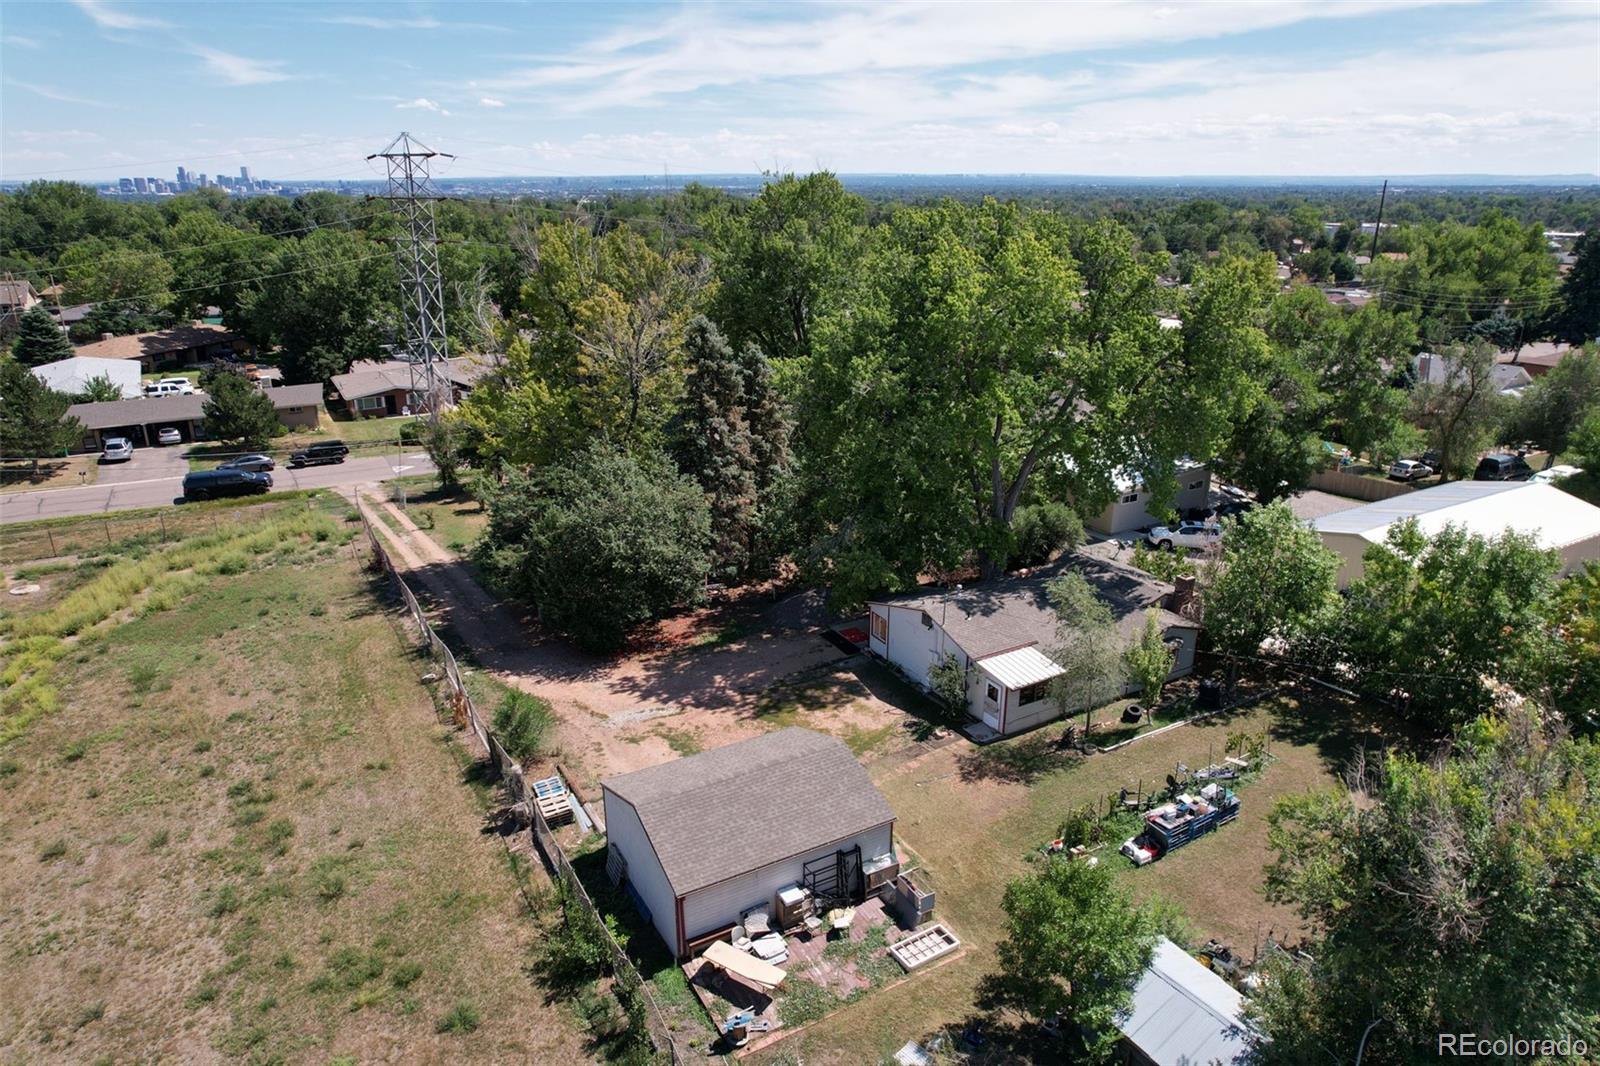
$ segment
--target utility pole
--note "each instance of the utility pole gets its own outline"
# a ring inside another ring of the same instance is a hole
[[[1387,181],[1385,179],[1380,196],[1380,203],[1369,255],[1369,266],[1376,261],[1378,253],[1378,241],[1381,228],[1387,188]]]
[[[404,131],[388,147],[366,159],[384,158],[388,168],[388,190],[385,197],[406,226],[406,234],[398,239],[396,247],[404,299],[407,339],[406,359],[411,365],[411,402],[420,405],[432,424],[436,423],[441,410],[449,406],[452,397],[445,361],[448,355],[433,203],[440,198],[434,194],[429,168],[432,158],[455,158],[427,147]]]

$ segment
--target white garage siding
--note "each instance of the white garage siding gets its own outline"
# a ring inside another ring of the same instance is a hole
[[[863,862],[890,852],[892,848],[892,824],[885,824],[839,841],[692,892],[683,898],[684,943],[728,927],[737,921],[742,912],[764,904],[771,907],[777,890],[801,882],[805,862],[859,845]],[[737,847],[736,832],[737,818],[730,818],[730,847]],[[804,811],[795,811],[793,816],[803,819]]]
[[[626,879],[640,898],[652,923],[669,946],[678,943],[676,899],[633,806],[607,789],[603,789],[603,801],[608,842],[608,868],[614,875],[619,869],[618,858],[625,862]]]
[[[920,609],[908,609],[899,607],[878,605],[873,610],[888,610],[888,639],[886,649],[881,653],[888,660],[898,666],[916,683],[926,687],[929,683],[929,672],[939,653],[942,634],[936,625],[931,626],[923,624],[924,612]]]

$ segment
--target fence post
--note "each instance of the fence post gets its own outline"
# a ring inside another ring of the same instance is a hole
[[[166,543],[168,536],[163,515],[158,512],[158,521],[160,522],[162,543]]]
[[[52,556],[57,555],[58,553],[53,537],[53,533],[47,527],[46,531]]]
[[[108,547],[112,542],[108,519],[103,518],[102,523]]]

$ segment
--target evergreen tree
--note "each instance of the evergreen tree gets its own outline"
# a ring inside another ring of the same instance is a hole
[[[1548,324],[1548,331],[1558,340],[1574,344],[1600,339],[1600,234],[1591,233],[1580,239],[1575,246],[1576,260],[1570,273],[1564,278],[1559,293],[1559,302]]]
[[[713,574],[731,579],[742,573],[749,559],[750,534],[755,517],[757,485],[757,464],[751,430],[745,416],[745,371],[720,331],[703,316],[696,316],[686,330],[685,349],[690,369],[685,385],[683,434],[679,449],[679,463],[684,472],[697,480],[706,494],[711,514]]]
[[[26,367],[33,367],[73,357],[75,349],[42,304],[37,304],[20,317],[18,334],[13,346],[13,352],[18,360]]]
[[[10,457],[35,459],[64,453],[83,438],[84,428],[77,419],[65,417],[71,398],[51,389],[17,359],[0,359],[0,454]]]

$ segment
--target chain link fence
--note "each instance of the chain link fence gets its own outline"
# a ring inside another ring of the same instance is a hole
[[[471,731],[482,745],[513,802],[529,811],[532,839],[554,877],[559,879],[595,938],[607,948],[614,984],[623,991],[620,998],[631,1017],[644,1023],[654,1051],[675,1066],[688,1060],[678,1048],[664,1011],[650,987],[614,937],[531,794],[519,763],[504,749],[479,712],[463,678],[455,656],[435,631],[417,599],[394,565],[365,508],[358,500],[357,508],[372,554],[373,568],[385,571],[395,586],[447,684],[449,706],[457,724]]]

